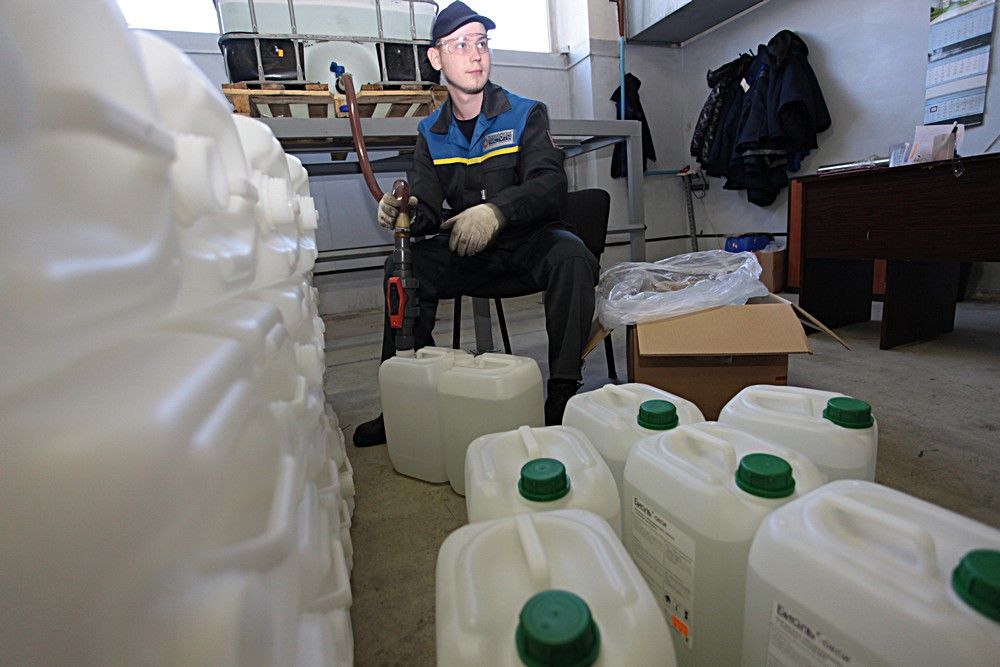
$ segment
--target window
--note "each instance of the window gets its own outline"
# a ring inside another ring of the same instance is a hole
[[[130,28],[207,33],[218,33],[219,29],[213,0],[171,0],[167,1],[147,0],[116,0]]]
[[[490,46],[495,49],[540,52],[547,53],[551,51],[551,44],[549,18],[549,2],[545,0],[465,0],[476,12],[491,18],[498,27],[490,33]],[[455,0],[437,0],[442,10]]]
[[[491,46],[496,49],[539,52],[547,53],[551,51],[549,0],[471,0],[467,3],[477,11],[489,17],[498,25],[491,33]],[[116,0],[130,27],[144,29],[212,33],[218,33],[218,24],[214,3],[210,0]],[[258,0],[258,4],[276,5],[283,0]],[[437,0],[442,10],[455,0]],[[287,9],[278,14],[285,18]],[[394,0],[381,0],[387,4]],[[337,0],[328,0],[335,5]]]

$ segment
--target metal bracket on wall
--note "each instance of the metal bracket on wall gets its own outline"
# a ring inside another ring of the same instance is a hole
[[[695,252],[699,250],[698,241],[698,237],[693,204],[694,192],[703,192],[709,190],[709,183],[701,171],[694,172],[690,172],[679,174],[684,188],[687,210],[687,215],[689,231],[692,249]],[[699,199],[703,198],[705,194],[702,194]]]

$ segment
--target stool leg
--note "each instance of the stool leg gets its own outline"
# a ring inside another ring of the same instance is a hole
[[[615,364],[614,354],[611,335],[610,334],[604,338],[604,342],[609,378],[614,380],[618,380]]]
[[[454,298],[453,323],[453,334],[452,349],[460,349],[460,333],[462,321],[461,316],[463,296],[458,296]]]
[[[511,347],[503,310],[500,298],[495,298],[494,301],[497,313],[498,320],[505,351],[508,354],[512,354]]]

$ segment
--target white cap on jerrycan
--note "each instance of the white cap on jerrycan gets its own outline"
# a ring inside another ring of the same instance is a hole
[[[182,291],[175,308],[176,313],[191,312],[249,286],[254,278],[257,229],[251,210],[258,196],[250,181],[246,160],[229,104],[196,65],[175,46],[151,34],[139,30],[136,37],[157,108],[173,135],[178,156],[171,170],[174,199],[174,218],[182,250]]]
[[[483,521],[528,512],[550,511],[560,509],[578,509],[591,511],[607,520],[616,533],[620,535],[620,501],[617,488],[609,470],[597,451],[582,432],[570,427],[560,426],[533,428],[523,426],[514,431],[482,436],[470,444],[466,457],[466,500],[469,523]]]
[[[13,0],[0,4],[0,47],[5,65],[0,160],[0,335],[4,342],[0,356],[0,396],[94,351],[112,345],[167,315],[179,287],[178,249],[171,225],[169,171],[175,156],[173,141],[161,125],[143,74],[135,42],[119,13],[108,3],[67,3],[54,0]],[[72,42],[72,49],[53,48],[53,39]],[[94,63],[101,63],[100,76],[94,77]]]
[[[773,512],[761,525],[749,554],[743,657],[744,666],[778,663],[929,667],[939,665],[995,666],[1000,651],[1000,534],[998,530],[893,489],[865,481],[838,480]]]
[[[298,203],[298,210],[297,219],[299,226],[299,239],[300,243],[299,262],[295,273],[301,275],[312,271],[318,254],[315,235],[319,217],[314,200],[310,195],[308,180],[308,174],[297,157],[285,154],[295,199]]]
[[[675,661],[668,629],[644,580],[605,520],[584,510],[555,510],[471,524],[454,531],[440,547],[436,570],[437,665],[478,665],[482,667],[523,665],[620,667],[673,666]]]
[[[878,438],[878,426],[869,403],[837,393],[789,386],[754,385],[744,389],[731,399],[720,413],[719,421],[802,453],[809,457],[829,479],[858,479],[874,481]]]
[[[632,450],[625,468],[624,544],[648,582],[671,627],[679,665],[731,665],[739,662],[747,554],[758,525],[774,509],[821,486],[827,480],[804,455],[712,421],[678,427],[640,441]]]
[[[241,115],[234,115],[233,119],[240,137],[250,169],[251,177],[258,192],[258,201],[254,210],[258,226],[257,269],[253,286],[258,288],[271,286],[293,275],[298,265],[299,233],[297,215],[298,204],[294,199],[285,153],[269,128],[260,121]]]
[[[573,396],[567,404],[562,425],[575,427],[585,433],[607,463],[620,490],[623,485],[623,476],[626,459],[633,446],[641,439],[679,425],[706,421],[695,403],[650,385],[635,383],[622,385],[607,384],[602,388]]]

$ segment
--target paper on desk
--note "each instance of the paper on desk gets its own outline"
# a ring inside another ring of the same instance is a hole
[[[907,163],[915,163],[951,159],[961,149],[965,134],[965,126],[960,124],[950,125],[930,125],[916,126],[914,138]],[[954,141],[952,138],[954,132]]]

